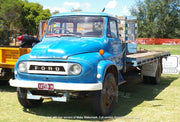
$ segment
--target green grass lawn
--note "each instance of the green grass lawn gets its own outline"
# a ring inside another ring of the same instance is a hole
[[[107,121],[111,120],[114,121],[157,121],[167,121],[178,122],[180,119],[180,75],[162,75],[161,83],[157,85],[145,84],[141,82],[137,82],[127,83],[119,87],[119,101],[115,105],[113,112],[109,117],[104,119]],[[35,121],[33,122],[42,121],[70,121],[74,120],[79,121],[84,121],[82,118],[83,116],[88,117],[93,117],[96,119],[90,118],[92,119],[86,119],[85,121],[97,120],[92,111],[91,104],[91,100],[72,100],[66,103],[55,102],[47,101],[49,100],[44,101],[42,105],[36,108],[32,108],[28,109],[22,107],[18,102],[16,92],[16,88],[13,88],[7,85],[0,85],[0,121]]]
[[[138,50],[140,47],[141,49],[154,50],[164,51],[168,51],[172,54],[170,55],[180,55],[180,45],[139,45],[137,46]]]
[[[157,122],[161,121],[176,122],[180,121],[180,75],[171,75],[163,74],[160,84],[157,85],[145,84],[139,81],[137,82],[130,82],[120,86],[119,89],[119,98],[118,103],[115,104],[114,109],[111,115],[103,119],[106,121],[114,121],[118,122],[131,121],[144,122],[149,121],[149,122],[153,121]],[[42,105],[36,108],[24,108],[18,103],[16,92],[16,88],[11,87],[7,85],[0,85],[0,121],[13,121],[17,122],[22,121],[32,121],[36,122],[41,121],[50,121],[48,122],[57,121],[73,121],[71,120],[79,121],[89,121],[93,120],[98,121],[93,114],[90,100],[72,100],[66,103],[55,102],[47,101],[49,100],[44,101]],[[140,47],[145,49],[154,50],[159,50],[170,51],[172,55],[180,55],[180,51],[179,46],[161,45],[138,45],[138,49]],[[85,120],[81,117],[86,117],[86,120]],[[87,119],[89,116],[92,119]]]

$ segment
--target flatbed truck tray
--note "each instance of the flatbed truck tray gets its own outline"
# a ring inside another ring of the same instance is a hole
[[[169,52],[159,51],[137,51],[137,53],[129,54],[126,55],[126,62],[127,66],[135,66],[133,67],[142,66],[144,64],[146,64],[154,61],[171,55],[170,54]]]
[[[29,52],[30,48],[26,48],[12,47],[0,47],[0,68],[8,68],[13,69],[17,61],[20,56]]]

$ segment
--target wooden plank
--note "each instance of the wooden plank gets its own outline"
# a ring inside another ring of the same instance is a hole
[[[28,48],[23,48],[7,47],[0,47],[0,68],[14,68],[15,65],[19,57],[24,54],[28,53]]]
[[[144,64],[152,62],[161,58],[169,56],[170,54],[169,52],[157,51],[142,51],[144,52],[140,52],[132,54],[128,54],[126,55],[127,57],[126,62],[129,66],[133,66],[137,67],[135,66],[140,66]]]
[[[145,52],[140,52],[132,54],[125,55],[128,57],[126,58],[135,58],[133,59],[142,58],[150,58],[154,57],[158,55],[160,55],[164,53],[165,53],[167,52],[157,51],[149,51]]]

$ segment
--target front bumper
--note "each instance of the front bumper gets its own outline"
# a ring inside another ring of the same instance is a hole
[[[54,84],[54,90],[62,90],[77,91],[93,91],[102,90],[102,83],[65,83],[51,82],[47,82],[31,81],[27,81],[15,79],[11,79],[9,80],[10,86],[16,87],[27,88],[33,88],[38,89],[38,84],[41,83],[50,84]]]

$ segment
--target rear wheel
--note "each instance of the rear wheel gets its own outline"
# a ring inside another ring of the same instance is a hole
[[[158,65],[156,70],[155,77],[147,76],[143,76],[143,82],[145,83],[158,84],[160,82],[161,76],[162,71],[161,60],[159,60]]]
[[[150,83],[151,77],[147,76],[143,76],[143,83],[148,84],[146,83]]]
[[[156,84],[160,83],[162,70],[161,61],[159,61],[156,72],[155,77],[153,77],[151,78],[151,82],[152,84]]]
[[[27,99],[27,89],[23,88],[17,88],[17,94],[19,102],[21,105],[27,108],[36,107],[40,105],[41,104],[43,100],[42,99],[40,100],[33,100]]]
[[[105,77],[103,84],[103,88],[102,90],[95,93],[93,100],[93,108],[95,115],[100,116],[105,116],[109,115],[112,111],[115,100],[117,96],[116,97],[118,90],[118,89],[114,75],[112,73],[108,73]]]

